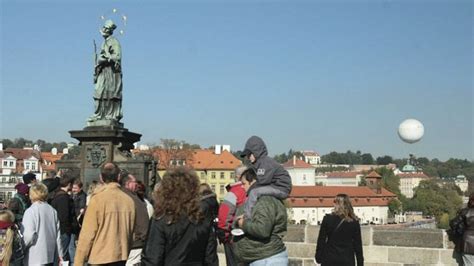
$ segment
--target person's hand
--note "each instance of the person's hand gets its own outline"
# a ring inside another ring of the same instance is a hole
[[[240,227],[238,228],[242,228],[244,223],[244,217],[245,216],[241,215],[237,217],[236,216],[238,226]]]

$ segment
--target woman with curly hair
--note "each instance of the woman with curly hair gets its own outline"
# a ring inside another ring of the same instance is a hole
[[[334,209],[332,213],[325,216],[320,227],[320,230],[317,242],[317,246],[315,260],[323,266],[328,265],[355,265],[354,254],[357,259],[357,265],[362,266],[364,261],[363,256],[362,246],[360,225],[357,217],[354,213],[349,196],[345,194],[338,194],[334,201]]]
[[[201,197],[199,193],[199,180],[195,172],[183,167],[181,167],[167,171],[161,182],[159,190],[155,191],[155,212],[151,222],[145,247],[143,251],[142,260],[142,265],[204,265],[215,264],[209,258],[213,254],[208,254],[207,250],[208,243],[212,242],[211,232],[212,226],[212,221],[204,217],[201,210],[200,203]]]

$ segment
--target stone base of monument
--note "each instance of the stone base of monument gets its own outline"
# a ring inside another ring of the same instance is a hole
[[[134,147],[134,143],[138,142],[141,138],[140,134],[128,131],[126,128],[113,126],[90,126],[80,130],[75,130],[69,131],[72,137],[79,141],[80,153],[77,158],[73,158],[65,156],[60,160],[56,161],[56,166],[57,170],[61,170],[66,169],[76,176],[80,177],[86,187],[94,180],[99,180],[101,166],[105,163],[110,162],[116,163],[121,169],[125,169],[139,180],[143,181],[147,187],[153,185],[156,175],[156,164],[151,156],[143,155],[135,155],[130,152]]]

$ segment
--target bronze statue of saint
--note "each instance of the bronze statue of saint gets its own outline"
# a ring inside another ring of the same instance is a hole
[[[94,75],[95,91],[93,96],[95,109],[94,114],[88,119],[89,125],[117,125],[122,117],[122,80],[121,57],[121,49],[119,41],[113,36],[113,32],[116,28],[116,25],[111,20],[107,20],[100,32],[104,39],[101,49],[99,54],[95,56],[95,68]],[[96,123],[99,121],[104,123]]]

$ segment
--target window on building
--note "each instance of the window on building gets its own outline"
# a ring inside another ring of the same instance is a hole
[[[235,177],[235,172],[232,171],[230,174],[231,179],[234,179]]]
[[[3,166],[6,166],[4,167],[8,166],[8,161],[3,161]]]
[[[201,172],[200,175],[201,179],[205,179],[205,172]]]
[[[305,212],[305,210],[302,210],[302,214],[306,213]]]
[[[213,184],[211,186],[212,191],[215,192],[216,190],[216,186],[217,185]]]
[[[315,213],[315,210],[313,208],[312,213]]]
[[[31,168],[32,170],[36,170],[36,163],[34,162],[31,163]]]
[[[10,167],[13,167],[14,166],[14,162],[12,161],[10,161],[9,164]]]
[[[212,179],[216,179],[216,172],[211,172],[211,177]]]
[[[306,175],[303,175],[303,181],[306,181]]]
[[[225,192],[225,185],[220,185],[220,195],[223,195]]]
[[[30,163],[29,162],[25,162],[25,169],[30,169]]]
[[[224,172],[220,172],[220,179],[224,179],[225,177],[225,173]]]

